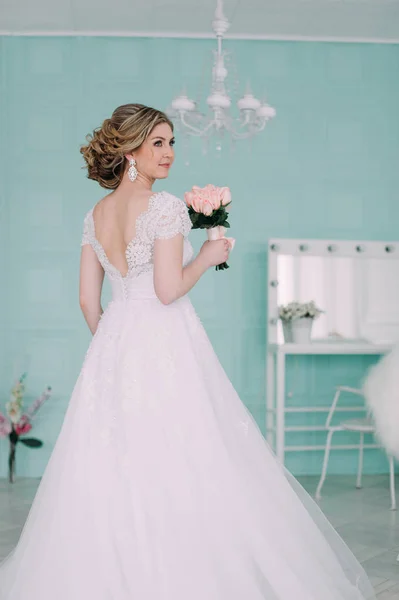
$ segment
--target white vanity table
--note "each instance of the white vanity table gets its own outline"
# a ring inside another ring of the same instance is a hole
[[[399,243],[275,239],[269,241],[268,272],[267,381],[266,433],[268,441],[283,463],[287,452],[302,452],[314,450],[324,450],[325,445],[286,445],[287,432],[325,431],[324,425],[303,424],[296,426],[287,426],[287,418],[290,413],[326,413],[330,407],[323,405],[310,405],[292,406],[287,402],[286,377],[287,356],[340,355],[378,356],[386,353],[399,338]],[[282,328],[278,318],[278,306],[292,301],[307,302],[313,300],[326,312],[318,323],[314,323],[314,338],[307,344],[284,343]],[[351,444],[335,447],[344,450],[359,447]],[[339,333],[333,338],[327,334],[331,331]],[[336,385],[345,385],[346,381],[336,381]],[[378,447],[375,443],[364,447]]]

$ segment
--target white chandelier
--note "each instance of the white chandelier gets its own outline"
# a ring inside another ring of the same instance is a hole
[[[226,131],[232,140],[243,139],[252,137],[264,129],[267,122],[276,115],[275,109],[254,97],[248,87],[243,97],[238,100],[237,104],[239,111],[239,116],[235,117],[230,114],[231,99],[226,90],[226,80],[228,72],[224,61],[226,54],[222,49],[222,40],[230,25],[223,12],[222,0],[218,0],[215,15],[212,27],[217,39],[217,51],[214,52],[215,60],[212,72],[212,81],[211,92],[206,101],[210,111],[206,116],[198,110],[196,102],[190,99],[184,92],[173,100],[170,108],[166,111],[177,127],[185,135],[198,136],[208,140],[211,136],[216,136],[220,139]],[[217,147],[220,151],[220,141]]]

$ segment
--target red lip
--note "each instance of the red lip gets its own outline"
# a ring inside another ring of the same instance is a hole
[[[165,167],[168,168],[172,165],[170,164],[160,164],[161,167]]]

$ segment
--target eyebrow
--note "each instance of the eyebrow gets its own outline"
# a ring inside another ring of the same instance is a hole
[[[150,139],[159,139],[161,140],[166,141],[166,138],[165,138],[161,136],[155,136]],[[175,138],[176,137],[172,137],[171,139],[170,137],[170,141],[174,140]]]

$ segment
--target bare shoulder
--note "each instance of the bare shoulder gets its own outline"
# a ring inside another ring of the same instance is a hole
[[[115,205],[115,193],[113,190],[112,192],[101,199],[96,203],[92,210],[94,215],[100,214],[107,210]]]

